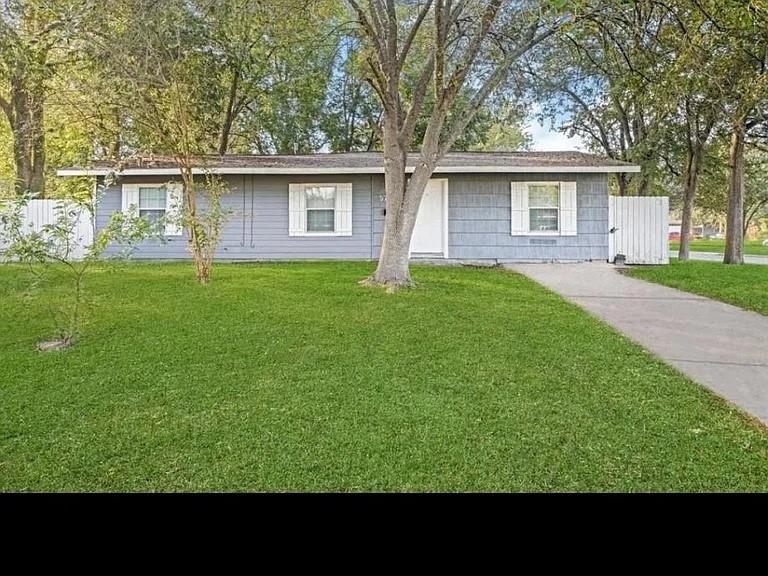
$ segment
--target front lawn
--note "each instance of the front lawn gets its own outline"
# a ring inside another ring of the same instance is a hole
[[[690,250],[693,252],[710,252],[723,254],[725,251],[725,239],[697,239],[690,242]],[[744,255],[768,255],[768,246],[762,246],[761,240],[744,241]],[[670,241],[670,250],[679,251],[679,241]]]
[[[22,297],[23,269],[0,266],[0,491],[200,491],[204,490],[309,491],[768,491],[768,433],[761,427],[585,313],[521,276],[499,270],[417,267],[414,275],[423,288],[391,295],[355,284],[373,268],[367,263],[296,263],[261,265],[218,265],[212,286],[195,285],[190,265],[132,265],[119,273],[105,269],[92,278],[90,288],[98,300],[86,335],[72,351],[35,353],[35,341],[48,334],[40,300],[31,308]]]
[[[675,259],[671,259],[669,266],[631,268],[627,273],[635,277],[708,297],[763,314],[768,316],[768,266],[749,264],[734,266],[715,262],[695,261],[681,262]]]

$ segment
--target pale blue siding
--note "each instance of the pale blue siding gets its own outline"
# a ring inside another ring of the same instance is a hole
[[[228,177],[229,192],[222,197],[222,205],[229,212],[217,254],[218,258],[226,260],[298,259],[372,259],[371,212],[371,176],[323,176],[301,177],[247,175]],[[353,213],[352,236],[336,237],[290,237],[288,233],[288,186],[289,182],[353,182]],[[186,236],[170,237],[167,243],[156,241],[145,241],[134,255],[137,259],[184,259],[189,257]],[[164,182],[163,178],[133,177],[124,179],[119,183],[107,189],[98,209],[96,223],[98,229],[105,225],[113,212],[121,210],[121,183]],[[110,253],[116,252],[119,247],[114,247]],[[204,201],[200,208],[205,209]]]
[[[453,259],[515,261],[579,261],[608,259],[608,182],[606,174],[543,174],[462,174],[434,175],[448,179],[449,199],[449,256]],[[511,236],[511,181],[577,181],[577,219],[578,235],[565,237]],[[374,254],[378,256],[384,225],[384,211],[383,180],[378,180],[374,185]]]
[[[561,261],[608,260],[608,187],[606,174],[435,174],[449,179],[449,253],[452,259],[514,261]],[[246,176],[228,177],[230,191],[223,199],[224,207],[230,211],[217,255],[224,260],[302,259],[372,259],[378,257],[384,225],[384,188],[382,175],[305,176]],[[567,237],[528,237],[511,235],[511,205],[510,184],[512,180],[577,181],[578,235]],[[288,232],[288,186],[289,182],[353,182],[353,232],[351,237],[289,237]],[[143,243],[134,257],[152,259],[180,259],[189,257],[185,237],[174,237],[164,244],[156,241]],[[97,212],[97,228],[103,227],[112,213],[121,209],[121,182],[107,189]],[[122,182],[163,182],[163,178],[133,177]]]

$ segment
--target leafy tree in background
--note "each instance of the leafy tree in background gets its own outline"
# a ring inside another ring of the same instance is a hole
[[[75,0],[6,0],[0,4],[0,110],[10,128],[13,140],[14,187],[17,194],[31,193],[42,196],[45,192],[46,146],[45,112],[50,80],[59,68],[65,65],[72,54],[73,45],[72,38],[88,13],[89,3]]]
[[[639,0],[634,2],[608,3],[601,12],[585,15],[578,26],[571,27],[549,44],[545,54],[526,69],[533,82],[534,93],[541,101],[541,115],[570,136],[577,135],[586,141],[590,149],[611,158],[640,165],[643,171],[639,174],[625,173],[615,176],[619,195],[652,195],[659,168],[658,150],[673,116],[672,106],[656,98],[659,67],[664,55],[659,38],[670,33],[673,23],[668,10],[660,7],[656,2]]]
[[[724,264],[743,264],[744,222],[745,205],[744,198],[746,151],[751,139],[768,121],[768,6],[761,3],[723,3],[710,0],[696,0],[696,5],[710,23],[709,33],[723,55],[726,73],[720,77],[720,85],[725,103],[725,117],[730,131],[728,202]]]

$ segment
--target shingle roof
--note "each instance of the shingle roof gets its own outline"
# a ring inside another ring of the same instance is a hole
[[[438,164],[436,172],[543,172],[551,171],[602,172],[639,172],[639,167],[605,157],[578,152],[454,152],[446,155]],[[357,153],[324,153],[308,155],[246,155],[202,156],[197,164],[199,168],[222,174],[231,173],[309,174],[326,173],[383,173],[383,153],[373,152]],[[178,166],[171,156],[145,156],[126,159],[119,163],[98,161],[88,168],[73,167],[60,170],[58,175],[81,175],[76,173],[86,172],[96,174],[112,170],[128,174],[151,174],[178,170]],[[408,165],[411,170],[419,160],[419,154],[408,154]]]

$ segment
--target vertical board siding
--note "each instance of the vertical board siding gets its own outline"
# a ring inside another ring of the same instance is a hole
[[[621,197],[611,196],[609,202],[610,228],[615,230],[610,236],[610,261],[614,261],[617,254],[623,254],[629,264],[669,264],[668,231],[669,197]]]
[[[41,232],[44,226],[55,224],[62,211],[76,208],[74,205],[61,200],[30,200],[23,208],[21,212],[22,228],[24,232]],[[80,207],[70,240],[70,258],[79,259],[83,258],[88,247],[92,244],[94,235],[94,223],[88,210]],[[5,247],[0,244],[0,252]]]

